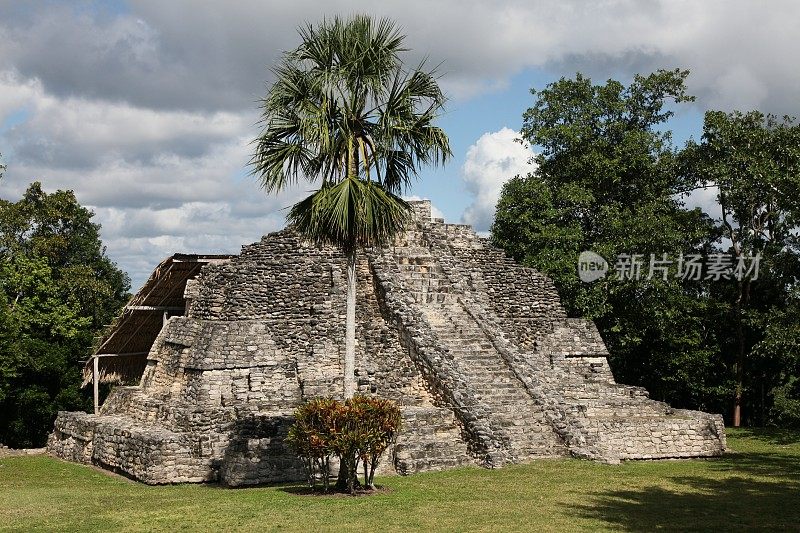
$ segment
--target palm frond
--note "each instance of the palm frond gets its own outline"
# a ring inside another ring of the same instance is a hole
[[[343,180],[337,184],[324,186],[293,206],[287,218],[291,225],[309,240],[319,244],[332,244],[342,247],[347,251],[356,247],[381,245],[402,230],[410,215],[410,205],[401,198],[385,190],[379,183],[349,178]]]
[[[346,19],[338,17],[300,28],[301,43],[296,49],[285,54],[281,63],[273,70],[276,80],[262,104],[262,128],[251,163],[252,172],[267,192],[279,191],[300,181],[320,182],[320,190],[291,209],[290,221],[312,240],[336,243],[345,247],[375,244],[384,241],[400,228],[407,217],[407,205],[398,197],[417,177],[421,166],[443,164],[451,155],[448,138],[434,123],[443,109],[445,98],[438,85],[435,70],[426,70],[424,62],[411,71],[406,71],[401,60],[404,36],[391,20],[359,15]]]

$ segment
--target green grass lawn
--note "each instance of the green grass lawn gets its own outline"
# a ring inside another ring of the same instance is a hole
[[[605,530],[702,529],[727,530],[760,528],[800,530],[800,432],[728,431],[728,443],[732,452],[721,459],[703,460],[635,462],[614,466],[575,460],[546,460],[492,471],[476,468],[465,468],[446,472],[382,478],[378,482],[389,487],[391,492],[365,497],[328,497],[296,495],[291,485],[239,489],[228,489],[210,485],[150,487],[44,456],[0,459],[0,530],[123,530],[127,531],[178,530],[228,531],[235,530],[369,531],[374,530],[475,531]]]

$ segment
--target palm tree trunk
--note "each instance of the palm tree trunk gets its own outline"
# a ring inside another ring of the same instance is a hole
[[[347,255],[347,291],[346,314],[346,328],[345,347],[344,370],[344,398],[351,398],[355,392],[356,388],[355,377],[355,323],[356,301],[356,252],[354,247]]]

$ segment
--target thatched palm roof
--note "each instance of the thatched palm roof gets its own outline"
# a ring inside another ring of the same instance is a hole
[[[144,370],[148,354],[165,321],[165,316],[185,315],[186,306],[184,294],[187,281],[196,277],[205,264],[229,261],[230,255],[199,255],[175,254],[160,263],[144,285],[131,299],[100,339],[93,356],[99,357],[99,382],[104,383],[133,383],[138,381]],[[83,368],[84,387],[93,380],[93,362],[91,358]]]

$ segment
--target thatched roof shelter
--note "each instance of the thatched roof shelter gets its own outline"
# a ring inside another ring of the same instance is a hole
[[[187,282],[198,275],[203,266],[210,263],[227,262],[233,255],[201,255],[175,254],[160,263],[144,285],[131,299],[119,315],[100,338],[93,356],[85,365],[83,371],[83,387],[92,382],[93,376],[94,358],[98,359],[99,382],[121,384],[137,382],[143,373],[148,353],[167,318],[185,314],[187,304],[184,294]]]

